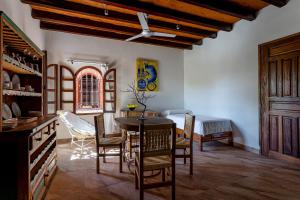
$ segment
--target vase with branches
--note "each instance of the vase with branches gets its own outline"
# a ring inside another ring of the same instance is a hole
[[[129,88],[124,91],[127,92],[128,92],[133,94],[135,99],[139,105],[143,106],[143,110],[141,115],[140,118],[141,119],[145,119],[145,112],[147,108],[147,106],[146,104],[148,100],[155,97],[155,95],[150,94],[146,94],[146,91],[143,91],[136,89],[134,82],[130,84],[129,83]]]

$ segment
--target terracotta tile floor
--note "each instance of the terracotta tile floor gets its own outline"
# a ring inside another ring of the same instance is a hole
[[[177,160],[176,171],[176,198],[188,200],[192,199],[213,200],[223,199],[234,200],[249,199],[260,200],[267,199],[300,200],[300,166],[293,165],[283,162],[269,159],[247,152],[234,148],[223,145],[219,144],[210,144],[205,147],[206,152],[200,152],[195,148],[194,171],[194,176],[188,176],[188,164],[185,166],[181,160]],[[108,163],[103,164],[101,159],[101,175],[96,174],[95,152],[93,146],[80,158],[77,148],[70,148],[70,144],[62,144],[58,146],[58,164],[59,168],[46,197],[46,200],[103,200],[126,199],[131,200],[138,199],[138,192],[134,187],[134,176],[128,172],[127,166],[124,164],[123,168],[125,172],[119,174],[117,157],[107,159]],[[170,199],[170,190],[167,188],[148,190],[145,195],[145,199]]]

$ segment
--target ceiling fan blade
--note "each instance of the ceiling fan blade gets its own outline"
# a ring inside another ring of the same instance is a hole
[[[142,35],[144,34],[140,34],[136,35],[125,40],[125,41],[129,42],[127,41],[131,41],[144,36]]]
[[[152,36],[165,37],[169,37],[173,38],[177,36],[174,34],[163,33],[157,32],[152,32]]]
[[[137,13],[142,29],[145,30],[149,30],[149,28],[147,20],[147,14],[146,13],[138,12]]]

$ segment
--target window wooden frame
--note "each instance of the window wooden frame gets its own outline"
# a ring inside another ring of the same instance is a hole
[[[60,110],[63,110],[64,106],[64,104],[73,104],[73,111],[75,114],[75,88],[74,90],[75,84],[75,75],[71,68],[68,67],[63,65],[60,65]],[[67,92],[73,92],[73,97],[71,101],[67,101],[63,99],[63,94]],[[65,81],[71,81],[73,83],[73,87],[72,91],[69,89],[65,89],[63,86]],[[71,77],[67,77],[64,73],[64,70],[68,71],[71,75]]]
[[[98,89],[100,90],[99,93],[99,101],[100,107],[99,109],[103,110],[103,103],[102,99],[101,99],[103,95],[103,91],[101,86],[103,85],[103,76],[101,71],[97,68],[93,66],[83,66],[85,67],[81,67],[75,74],[75,96],[74,105],[74,109],[77,115],[78,114],[84,115],[87,114],[96,114],[100,112],[94,112],[91,108],[91,112],[83,113],[77,112],[78,109],[77,109],[79,102],[78,103],[79,95],[79,88],[78,77],[83,70],[90,69],[95,70],[100,75],[101,79],[99,80],[99,84]]]
[[[114,68],[112,69],[107,70],[103,77],[103,112],[106,113],[115,113],[116,111],[116,98],[117,100],[116,91],[117,87],[116,82],[116,69]],[[114,99],[112,100],[107,100],[106,98],[107,94],[111,94],[112,92]],[[109,89],[106,89],[106,84],[109,83],[113,85],[113,88]],[[113,106],[110,110],[107,106],[107,104],[113,105]],[[111,74],[112,78],[108,76],[110,76]]]
[[[56,113],[58,109],[58,65],[56,64],[51,64],[47,66],[46,65],[44,80],[45,78],[45,83],[44,87],[45,91],[44,96],[44,103],[45,101],[44,108],[44,114],[56,114]],[[54,88],[48,88],[48,82],[49,80],[53,80],[54,82]],[[49,113],[48,106],[50,104],[54,104],[54,112]],[[54,93],[54,100],[52,101],[48,101],[49,92],[50,93]],[[48,73],[48,69],[51,69],[49,68],[54,68],[54,76],[50,76]]]

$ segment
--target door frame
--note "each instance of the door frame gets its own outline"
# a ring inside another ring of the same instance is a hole
[[[258,45],[258,49],[259,67],[258,71],[259,79],[259,136],[260,154],[267,156],[271,156],[276,158],[279,159],[283,159],[288,161],[292,160],[297,159],[286,155],[278,155],[274,156],[270,155],[268,150],[266,150],[265,145],[269,145],[269,142],[268,144],[264,144],[263,136],[264,138],[265,136],[263,130],[267,127],[263,127],[263,122],[264,118],[263,115],[266,114],[265,111],[265,107],[270,105],[265,105],[264,98],[263,99],[264,91],[268,91],[268,83],[266,83],[266,79],[268,76],[268,71],[266,76],[263,76],[265,72],[262,70],[266,70],[265,64],[268,64],[268,58],[270,53],[270,49],[273,47],[277,47],[281,45],[290,43],[296,41],[300,41],[300,32],[295,34],[294,34],[277,39],[264,43]],[[300,47],[296,48],[291,51],[295,51],[300,50]],[[284,52],[288,54],[289,51]],[[280,54],[284,54],[283,52]]]

